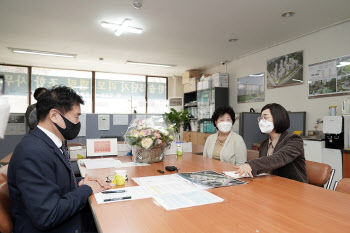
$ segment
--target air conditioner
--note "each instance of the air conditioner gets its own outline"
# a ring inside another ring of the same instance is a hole
[[[173,98],[169,98],[169,104],[168,107],[169,105],[168,113],[172,107],[173,108],[177,111],[182,111],[183,109],[183,97],[171,97]]]

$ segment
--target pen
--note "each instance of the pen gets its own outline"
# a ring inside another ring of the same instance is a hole
[[[114,198],[108,199],[104,199],[104,202],[114,201],[127,199],[131,199],[131,196],[126,196],[124,197]]]
[[[101,193],[105,194],[114,193],[122,193],[127,191],[125,190],[112,190],[114,191],[110,190],[108,191],[102,191]]]

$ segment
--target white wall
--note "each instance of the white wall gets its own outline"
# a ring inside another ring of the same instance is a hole
[[[184,95],[184,91],[182,81],[182,77],[180,76],[171,76],[173,77],[168,77],[168,98],[175,97],[183,97]]]
[[[227,65],[227,71],[229,74],[229,86],[230,90],[229,103],[234,109],[236,113],[245,112],[249,112],[249,108],[254,108],[256,112],[260,112],[261,109],[265,104],[275,102],[280,104],[285,107],[288,111],[306,111],[306,130],[314,130],[315,120],[329,114],[329,106],[337,106],[337,115],[341,115],[341,107],[342,101],[346,96],[328,97],[312,99],[308,99],[308,65],[333,58],[350,54],[350,20],[348,22],[331,27],[276,46],[242,58],[231,61]],[[237,104],[237,78],[261,72],[266,72],[266,62],[269,59],[301,50],[304,50],[304,69],[303,76],[305,82],[301,85],[271,89],[266,89],[266,78],[265,81],[265,102],[249,103],[243,103]],[[225,72],[225,66],[218,66],[203,72],[210,74],[220,72]],[[233,129],[238,131],[239,125],[237,121]],[[322,131],[322,125],[318,128]]]

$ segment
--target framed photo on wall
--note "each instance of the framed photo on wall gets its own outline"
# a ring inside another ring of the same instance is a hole
[[[303,84],[303,51],[300,51],[288,54],[268,60],[267,63],[267,88],[272,88],[283,87],[293,85]]]
[[[308,79],[309,87],[309,98],[320,97],[325,97],[331,95],[340,95],[349,94],[350,90],[350,55],[339,57],[333,59],[320,62],[309,65],[309,81]]]
[[[265,74],[263,73],[259,73],[251,75],[240,78],[237,79],[237,102],[240,103],[263,102],[265,99],[265,86],[264,82],[265,78]]]

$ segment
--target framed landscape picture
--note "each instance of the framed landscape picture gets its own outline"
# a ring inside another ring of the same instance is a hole
[[[303,84],[303,51],[300,51],[288,54],[268,60],[267,63],[267,88],[274,88],[287,86],[294,85]]]
[[[237,102],[240,103],[261,102],[263,102],[265,98],[265,87],[264,81],[265,79],[265,74],[263,73],[257,73],[259,74],[255,74],[240,78],[237,79],[237,94],[238,92],[237,98]]]

